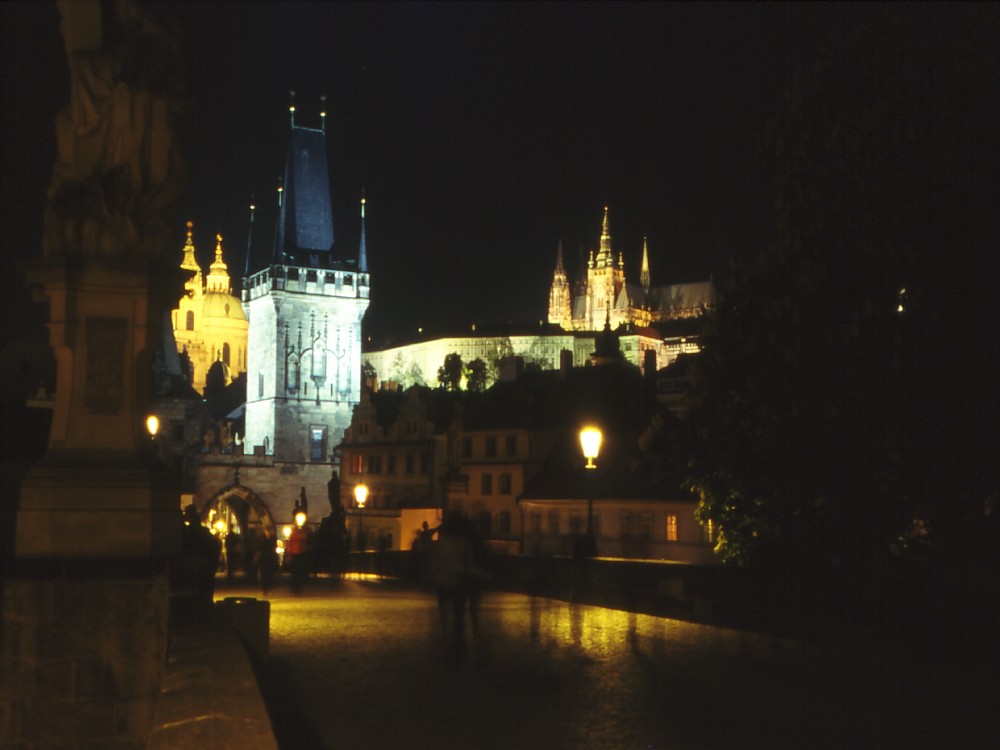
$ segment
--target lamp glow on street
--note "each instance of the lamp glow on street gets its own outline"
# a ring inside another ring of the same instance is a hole
[[[593,462],[598,456],[602,439],[602,433],[600,429],[592,426],[586,426],[580,430],[579,437],[584,457],[587,459],[586,468],[591,469],[595,469],[597,465]]]

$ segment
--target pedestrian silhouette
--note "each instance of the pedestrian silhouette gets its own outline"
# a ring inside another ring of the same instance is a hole
[[[209,529],[202,525],[200,516],[195,506],[191,504],[184,509],[185,525],[182,532],[182,546],[185,569],[189,571],[198,604],[202,606],[211,606],[214,597],[215,577],[222,546]]]

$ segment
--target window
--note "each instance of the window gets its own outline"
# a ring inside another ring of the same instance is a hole
[[[651,513],[642,513],[639,517],[639,534],[640,538],[647,540],[651,538]]]
[[[583,535],[585,529],[583,517],[576,513],[572,513],[570,516],[569,523],[570,533],[575,536]]]
[[[396,454],[391,454],[387,456],[386,474],[396,474]]]
[[[622,538],[628,538],[632,532],[630,528],[632,521],[632,517],[631,513],[625,512],[620,513],[619,526],[619,536]]]
[[[310,427],[310,459],[314,461],[321,461],[324,457],[325,428],[320,427]]]
[[[511,531],[511,515],[509,511],[501,511],[498,515],[498,532],[502,534],[509,534]]]
[[[498,492],[502,495],[510,495],[512,486],[511,475],[510,473],[504,472],[499,475],[498,480]]]
[[[413,454],[407,454],[405,458],[405,474],[414,474],[414,466],[415,462]]]
[[[492,495],[492,474],[488,473],[484,473],[481,477],[481,495]]]
[[[674,542],[678,541],[678,516],[675,514],[667,514],[666,519],[666,540],[669,542]]]
[[[258,381],[258,398],[263,398],[264,392],[264,374],[260,371]]]
[[[530,525],[531,533],[538,535],[541,535],[542,523],[542,516],[540,512],[532,512],[530,516]]]
[[[560,516],[558,511],[554,510],[548,512],[547,516],[548,532],[549,536],[558,536],[560,533]]]
[[[194,312],[190,310],[186,312],[186,330],[193,331],[195,326],[194,327],[195,317]]]
[[[359,435],[363,436],[367,436],[369,433],[369,424],[366,420],[359,423],[358,428]]]
[[[472,457],[472,442],[471,438],[463,438],[462,443],[462,457],[467,459]]]
[[[352,454],[350,462],[351,472],[356,475],[359,475],[363,473],[363,456],[360,454]]]
[[[510,435],[506,437],[506,454],[508,457],[512,457],[516,455],[517,451],[517,439],[515,435]]]
[[[422,454],[420,457],[420,474],[428,474],[430,470],[430,456],[427,454]]]
[[[497,454],[497,440],[496,436],[490,436],[486,438],[485,445],[485,454],[487,458],[494,458]]]
[[[224,343],[222,350],[222,360],[224,364],[228,367],[230,366],[231,351],[229,343]]]
[[[379,454],[372,454],[368,456],[368,468],[367,470],[369,474],[380,474],[382,470],[381,460],[382,456]]]

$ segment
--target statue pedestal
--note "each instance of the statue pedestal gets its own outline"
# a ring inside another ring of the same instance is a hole
[[[145,428],[151,398],[151,359],[158,341],[161,300],[157,290],[168,276],[151,271],[149,263],[109,262],[88,258],[85,264],[66,259],[42,261],[25,267],[28,283],[50,303],[49,336],[57,364],[57,384],[51,432],[46,456],[23,479],[16,523],[15,559],[0,600],[0,706],[0,746],[50,748],[76,746],[144,747],[153,721],[165,664],[169,606],[168,558],[180,553],[182,526],[178,490],[156,457],[155,445]]]
[[[41,462],[30,471],[23,482],[17,519],[16,552],[17,558],[142,558],[171,556],[180,549],[181,522],[178,495],[155,456],[155,447],[144,426],[150,405],[151,364],[158,337],[159,312],[165,301],[151,291],[154,274],[148,261],[100,261],[92,258],[81,264],[69,259],[42,261],[24,266],[28,282],[50,303],[49,336],[57,364],[56,397],[48,449]]]

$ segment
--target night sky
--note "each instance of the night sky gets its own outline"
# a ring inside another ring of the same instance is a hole
[[[195,239],[203,264],[211,258],[215,232],[222,232],[235,285],[242,273],[251,194],[262,211],[273,211],[277,178],[283,169],[290,88],[296,91],[299,122],[318,125],[319,95],[325,93],[337,249],[357,248],[359,193],[367,191],[367,247],[373,286],[365,333],[378,343],[416,328],[477,322],[534,321],[545,317],[557,242],[562,240],[570,274],[576,271],[579,251],[597,247],[603,206],[609,204],[614,250],[624,252],[628,277],[637,282],[643,235],[648,235],[653,284],[699,280],[723,271],[730,253],[757,252],[770,242],[773,223],[770,194],[756,155],[756,141],[797,69],[825,45],[834,46],[866,9],[852,4],[701,4],[261,3],[184,3],[177,8],[188,31],[196,101],[191,183],[177,218],[178,262],[187,218],[195,221]],[[40,256],[44,196],[54,160],[53,116],[68,100],[66,61],[54,2],[2,3],[3,233],[9,256]],[[15,304],[6,305],[1,341],[41,335]],[[13,302],[29,298],[18,280]]]

